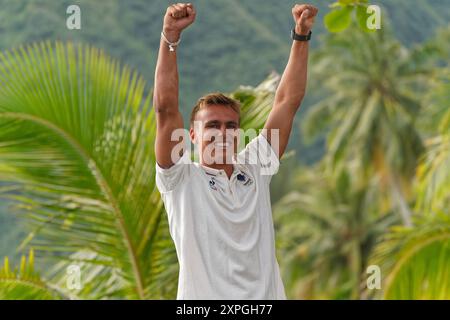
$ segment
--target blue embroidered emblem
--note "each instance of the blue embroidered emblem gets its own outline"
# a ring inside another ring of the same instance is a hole
[[[213,176],[209,182],[210,188],[213,190],[217,190],[217,186],[216,188],[215,183]]]
[[[237,175],[238,182],[239,181],[243,182],[243,184],[244,186],[251,185],[253,182],[251,178],[247,176],[244,172],[242,172]]]

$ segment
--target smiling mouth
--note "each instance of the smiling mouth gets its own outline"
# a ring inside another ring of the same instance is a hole
[[[214,143],[215,147],[222,148],[227,148],[231,146],[231,143],[229,142],[218,142]]]

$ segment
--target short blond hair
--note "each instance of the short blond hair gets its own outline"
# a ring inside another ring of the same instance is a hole
[[[240,102],[223,94],[219,92],[210,93],[198,99],[198,100],[191,113],[190,124],[192,127],[197,113],[202,109],[212,105],[221,105],[228,106],[234,110],[238,115],[240,120]]]

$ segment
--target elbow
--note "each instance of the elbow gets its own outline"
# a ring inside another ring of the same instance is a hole
[[[165,113],[169,111],[171,106],[177,106],[177,100],[172,96],[167,96],[156,94],[154,94],[153,99],[153,103],[154,111],[157,113]]]
[[[160,110],[164,111],[167,108],[173,106],[178,106],[178,92],[177,88],[170,84],[169,85],[162,83],[156,77],[155,84],[153,94],[153,104],[155,111]]]
[[[275,104],[287,106],[290,108],[297,110],[300,106],[303,100],[305,95],[305,91],[302,91],[298,92],[294,93],[296,94],[284,95],[280,94],[275,97]]]
[[[163,115],[169,115],[173,113],[174,113],[174,109],[169,107],[170,105],[162,103],[163,104],[154,104],[153,108],[155,113],[162,116]]]

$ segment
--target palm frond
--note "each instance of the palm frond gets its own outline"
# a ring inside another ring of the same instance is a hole
[[[448,215],[439,215],[422,218],[413,228],[397,227],[387,234],[386,238],[377,245],[371,262],[380,266],[384,277],[382,288],[383,297],[387,299],[450,299],[450,271],[448,267],[450,263],[450,221]]]
[[[34,230],[23,245],[31,243],[39,256],[69,257],[81,251],[95,253],[96,259],[84,261],[96,265],[103,265],[129,298],[143,298],[160,297],[160,292],[146,290],[154,283],[158,281],[158,260],[162,259],[161,246],[155,244],[164,238],[160,228],[167,228],[161,223],[164,210],[154,182],[155,164],[153,147],[155,126],[148,87],[142,77],[108,56],[102,51],[89,46],[46,42],[4,52],[0,56],[0,178],[16,186],[16,192],[7,193],[6,197],[13,201],[13,207],[24,213]],[[170,243],[165,242],[164,254],[176,256]],[[107,282],[93,278],[93,286],[104,287]]]
[[[20,267],[11,268],[8,257],[5,257],[3,266],[0,270],[0,300],[15,300],[19,299],[30,300],[51,300],[64,298],[64,296],[44,281],[34,269],[34,254],[31,249],[28,258],[22,255]]]
[[[376,184],[366,185],[358,185],[348,173],[344,171],[337,176],[323,174],[323,164],[317,167],[296,171],[297,181],[294,190],[274,205],[274,217],[280,254],[280,263],[289,297],[297,299],[358,299],[363,292],[360,287],[360,280],[368,260],[368,254],[375,244],[375,239],[385,232],[386,228],[397,222],[396,216],[389,212],[382,212]]]
[[[427,143],[427,151],[418,167],[417,173],[418,177],[418,197],[416,205],[417,209],[425,213],[433,214],[441,211],[450,214],[449,207],[450,209],[450,110],[448,107],[448,102],[450,98],[450,68],[443,68],[443,75],[442,82],[438,84],[430,95],[430,102],[431,110],[424,111],[424,114],[431,111],[431,115],[427,115],[428,119],[432,120],[434,124],[439,123],[431,128],[432,137],[428,138]]]
[[[242,86],[230,94],[231,96],[241,102],[241,128],[245,130],[250,129],[261,129],[263,126],[273,105],[276,89],[280,80],[280,75],[274,72],[272,72],[267,78],[256,87],[246,86]]]

